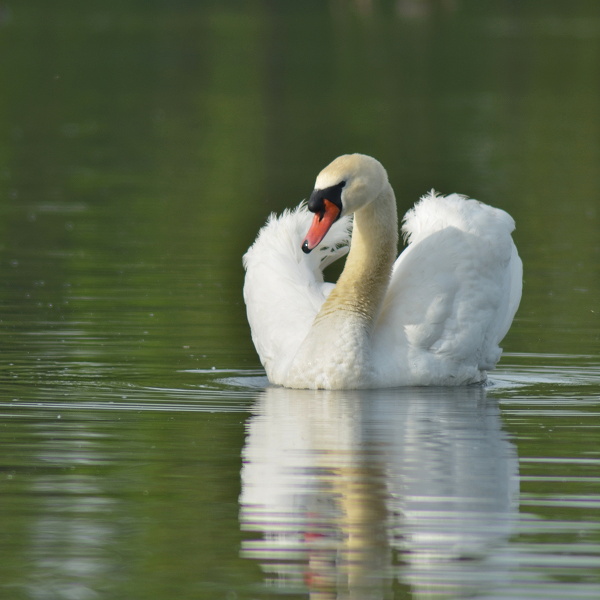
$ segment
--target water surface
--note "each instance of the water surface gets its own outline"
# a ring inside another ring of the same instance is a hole
[[[332,598],[389,599],[461,598],[598,598],[600,594],[600,220],[600,85],[600,13],[596,2],[356,2],[140,2],[132,0],[82,6],[36,1],[0,5],[0,249],[0,597],[10,599]],[[525,266],[524,296],[500,364],[486,387],[336,393],[292,391],[269,387],[251,343],[241,295],[241,256],[270,212],[292,206],[310,193],[316,173],[336,155],[350,151],[372,153],[388,167],[401,214],[427,189],[465,193],[510,211],[517,223],[515,239]]]

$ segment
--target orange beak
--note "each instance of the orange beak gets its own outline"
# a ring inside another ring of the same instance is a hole
[[[323,239],[333,224],[337,219],[341,211],[339,207],[329,200],[325,199],[323,201],[324,208],[315,214],[311,225],[302,245],[302,250],[307,253],[314,249]]]

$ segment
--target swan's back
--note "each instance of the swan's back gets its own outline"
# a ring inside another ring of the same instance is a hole
[[[511,237],[515,222],[506,212],[455,194],[444,197],[431,192],[405,215],[403,230],[408,246],[396,261],[382,310],[376,324],[373,339],[373,361],[376,377],[386,385],[444,385],[470,383],[486,379],[485,371],[494,367],[500,357],[499,343],[508,331],[521,297],[522,265]]]

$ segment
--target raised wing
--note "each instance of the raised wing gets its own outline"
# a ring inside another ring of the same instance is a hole
[[[243,259],[246,275],[244,286],[244,295],[253,341],[270,380],[275,383],[279,382],[308,332],[317,313],[334,285],[323,282],[323,268],[348,252],[350,219],[342,219],[333,225],[324,242],[307,255],[302,252],[301,245],[313,217],[303,204],[293,211],[286,211],[279,217],[272,214]]]
[[[403,230],[410,244],[396,261],[388,291],[374,333],[374,365],[385,377],[416,384],[444,384],[474,381],[481,377],[480,372],[494,367],[502,354],[498,344],[507,332],[520,301],[522,266],[510,234],[514,227],[513,219],[503,211],[457,195],[441,197],[432,192],[422,200],[406,215]]]

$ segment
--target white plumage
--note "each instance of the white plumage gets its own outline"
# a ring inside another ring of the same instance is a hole
[[[398,233],[395,198],[383,167],[375,159],[362,155],[343,155],[320,173],[309,206],[317,216],[313,216],[305,204],[278,217],[272,215],[243,259],[246,270],[244,293],[253,340],[270,382],[288,387],[338,389],[422,385],[459,385],[483,381],[501,356],[500,342],[507,333],[521,298],[522,265],[511,237],[515,222],[506,212],[455,194],[445,197],[429,192],[406,214],[402,230],[408,245],[394,263]],[[347,252],[352,228],[351,250],[337,286],[323,282],[323,268]],[[316,228],[323,229],[329,207],[338,218],[309,255],[305,253]],[[337,209],[326,199],[338,193]]]

